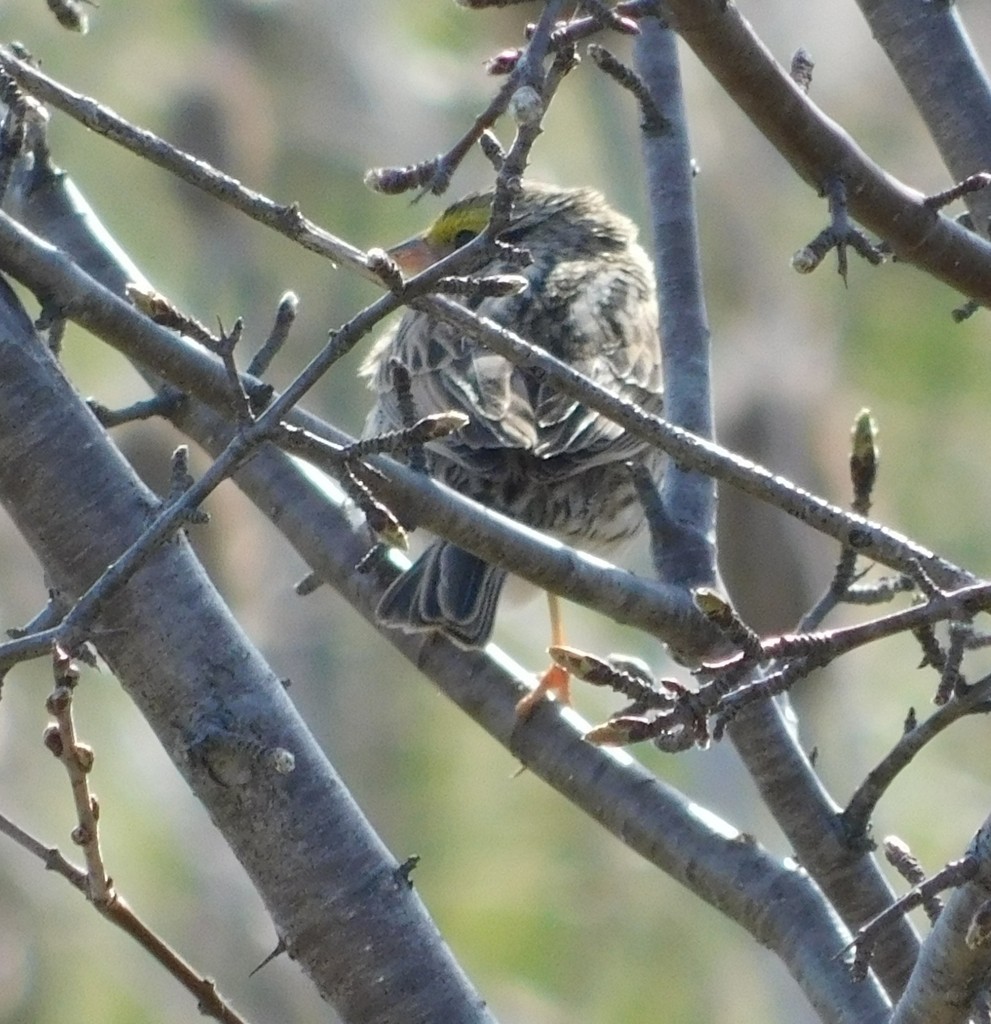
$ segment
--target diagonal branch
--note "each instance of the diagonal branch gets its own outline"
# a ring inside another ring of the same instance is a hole
[[[874,162],[840,126],[826,116],[779,65],[735,5],[718,0],[664,0],[673,27],[753,123],[810,186],[822,195],[830,178],[840,177],[846,184],[850,213],[864,226],[886,240],[901,261],[914,265],[982,304],[991,304],[991,246],[944,216],[937,215],[926,206],[923,195],[897,181]],[[921,9],[940,5],[916,5]]]
[[[513,667],[490,646],[485,652],[465,651],[441,635],[407,635],[379,626],[374,613],[383,584],[382,569],[362,575],[352,569],[365,550],[363,540],[348,522],[343,508],[330,506],[297,465],[270,448],[239,469],[234,480],[260,509],[273,510],[280,529],[315,572],[339,590],[353,607],[475,721],[537,775],[644,858],[748,930],[760,942],[775,951],[825,1020],[881,1023],[887,1017],[886,1000],[873,980],[853,985],[845,966],[832,955],[848,941],[845,929],[802,872],[792,871],[659,779],[623,752],[594,747],[581,739],[588,725],[545,704],[522,726],[514,712],[521,689],[511,674]],[[211,450],[221,449],[230,426],[208,411],[194,407],[177,411],[177,426]]]
[[[476,336],[494,350],[520,364],[538,367],[561,389],[667,452],[682,465],[694,467],[772,504],[869,557],[899,570],[918,562],[939,582],[967,582],[970,575],[907,538],[822,500],[768,470],[638,409],[635,405],[613,395],[522,338],[445,297],[419,297],[411,304]],[[199,347],[154,324],[121,299],[100,286],[67,257],[0,213],[0,266],[38,294],[56,296],[65,315],[173,385],[224,412],[231,408],[229,384],[219,360]],[[427,527],[443,531],[444,503],[431,495],[451,495],[446,488],[385,459],[374,463],[385,472],[400,506],[405,501]],[[527,578],[561,592],[568,592],[567,578],[583,572],[570,555],[560,564],[562,574],[553,582],[507,552],[496,560]],[[297,407],[287,420],[338,446],[354,440]],[[605,599],[592,605],[606,614],[653,631],[658,621],[649,615],[638,620],[636,607],[621,609],[621,602]],[[484,522],[500,518],[488,511],[478,514],[473,525],[480,528],[479,538],[464,536],[464,546],[485,558],[499,543],[483,550],[478,539],[487,533]],[[252,378],[243,378],[248,394],[264,386]],[[687,610],[680,619],[686,625],[693,615]],[[712,634],[704,626],[696,638]]]
[[[912,0],[857,0],[874,37],[887,56],[917,108],[954,181],[960,181],[977,172],[991,170],[991,84],[961,21],[960,8],[951,3],[916,3]],[[986,190],[966,196],[978,233],[986,236],[991,215],[991,194]]]
[[[209,978],[200,974],[142,920],[119,894],[114,891],[112,900],[93,903],[100,914],[131,937],[185,987],[196,999],[200,1012],[226,1024],[247,1024],[244,1018],[236,1012],[220,994],[215,983]],[[36,838],[23,830],[4,815],[0,815],[0,832],[40,859],[46,868],[59,874],[84,895],[88,894],[89,880],[87,873],[67,860],[57,848],[46,847]]]
[[[986,926],[983,940],[973,926],[987,917],[988,903],[991,898],[991,822],[984,821],[966,854],[977,862],[978,870],[975,876],[952,893],[925,941],[903,997],[896,1006],[890,1024],[962,1024],[969,1019],[974,1000],[986,988],[988,973],[991,969],[991,947],[986,938]]]
[[[454,1019],[491,1024],[492,1018],[454,960],[415,893],[393,876],[397,863],[361,813],[310,734],[279,681],[244,634],[182,537],[156,549],[120,595],[103,606],[98,648],[234,851],[271,912],[277,930],[324,997],[350,1020],[379,1024],[397,1012],[406,1019]],[[56,589],[71,601],[145,528],[156,503],[37,338],[4,331],[0,343],[0,498]],[[293,754],[295,771],[280,772],[265,753],[285,749]],[[363,893],[359,913],[354,910],[354,893]],[[394,1001],[384,1012],[384,992]]]

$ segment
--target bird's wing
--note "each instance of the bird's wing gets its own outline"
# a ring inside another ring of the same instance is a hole
[[[542,317],[543,323],[560,323],[550,338],[533,337],[588,378],[613,393],[637,402],[651,411],[661,410],[660,357],[656,303],[646,276],[606,264],[591,269],[588,264],[559,264],[549,276],[544,294],[564,312],[563,323],[551,317]],[[544,458],[577,453],[588,466],[600,454],[610,461],[622,458],[622,449],[628,444],[631,456],[643,443],[632,437],[625,439],[623,428],[554,388],[549,382],[538,386],[533,402],[539,439],[535,453]]]
[[[393,332],[380,340],[362,368],[378,395],[365,434],[404,426],[397,388],[395,362],[404,366],[408,374],[411,405],[415,417],[441,411],[459,411],[469,416],[469,425],[457,432],[457,446],[469,449],[534,449],[538,436],[524,378],[510,362],[465,337],[453,327],[421,313],[407,312]],[[491,312],[484,302],[477,312],[485,316]],[[447,450],[452,445],[446,441],[440,445]]]
[[[442,411],[461,411],[469,417],[469,425],[435,445],[457,461],[474,459],[487,450],[524,449],[543,459],[576,455],[584,466],[623,458],[627,447],[631,456],[643,447],[641,442],[624,436],[624,429],[544,382],[541,375],[520,368],[446,324],[419,312],[406,312],[394,332],[379,341],[363,368],[378,395],[365,434],[404,426],[397,389],[394,361],[407,368],[413,416]],[[537,277],[529,290],[518,296],[485,299],[477,305],[477,312],[530,338],[605,388],[657,411],[660,407],[659,350],[656,307],[649,281],[649,269],[595,261],[568,261],[551,266],[527,268],[525,275]]]

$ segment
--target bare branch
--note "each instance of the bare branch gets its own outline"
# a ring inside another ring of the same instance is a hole
[[[129,935],[195,997],[200,1012],[226,1024],[248,1024],[222,997],[211,979],[198,973],[133,911],[116,890],[112,888],[109,900],[92,901],[101,915]],[[4,816],[0,814],[0,833],[7,835],[23,848],[43,861],[45,868],[59,874],[84,895],[88,895],[89,876],[66,859],[57,848],[49,848]]]
[[[851,215],[875,235],[887,240],[899,260],[917,266],[967,296],[986,304],[991,303],[991,247],[950,220],[933,215],[921,194],[903,185],[873,162],[837,124],[826,117],[776,61],[734,5],[727,5],[721,0],[667,0],[666,7],[675,29],[755,125],[817,193],[824,193],[827,182],[839,176],[846,184]]]

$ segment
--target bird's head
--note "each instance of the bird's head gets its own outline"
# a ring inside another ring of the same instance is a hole
[[[527,182],[513,205],[509,226],[499,235],[501,241],[526,247],[540,243],[553,252],[580,251],[590,254],[600,251],[621,249],[632,241],[636,232],[631,222],[611,209],[599,193],[588,188],[570,189]],[[422,233],[388,250],[405,274],[418,273],[464,246],[481,232],[489,221],[493,191],[470,194],[451,205]]]

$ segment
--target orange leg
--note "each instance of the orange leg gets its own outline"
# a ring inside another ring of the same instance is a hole
[[[563,704],[570,705],[570,674],[560,666],[555,664],[550,666],[539,680],[536,688],[520,700],[516,706],[516,715],[523,720],[527,719],[538,704],[550,695]],[[556,595],[548,592],[548,605],[550,616],[551,646],[562,646],[564,642],[564,631],[560,603]]]

